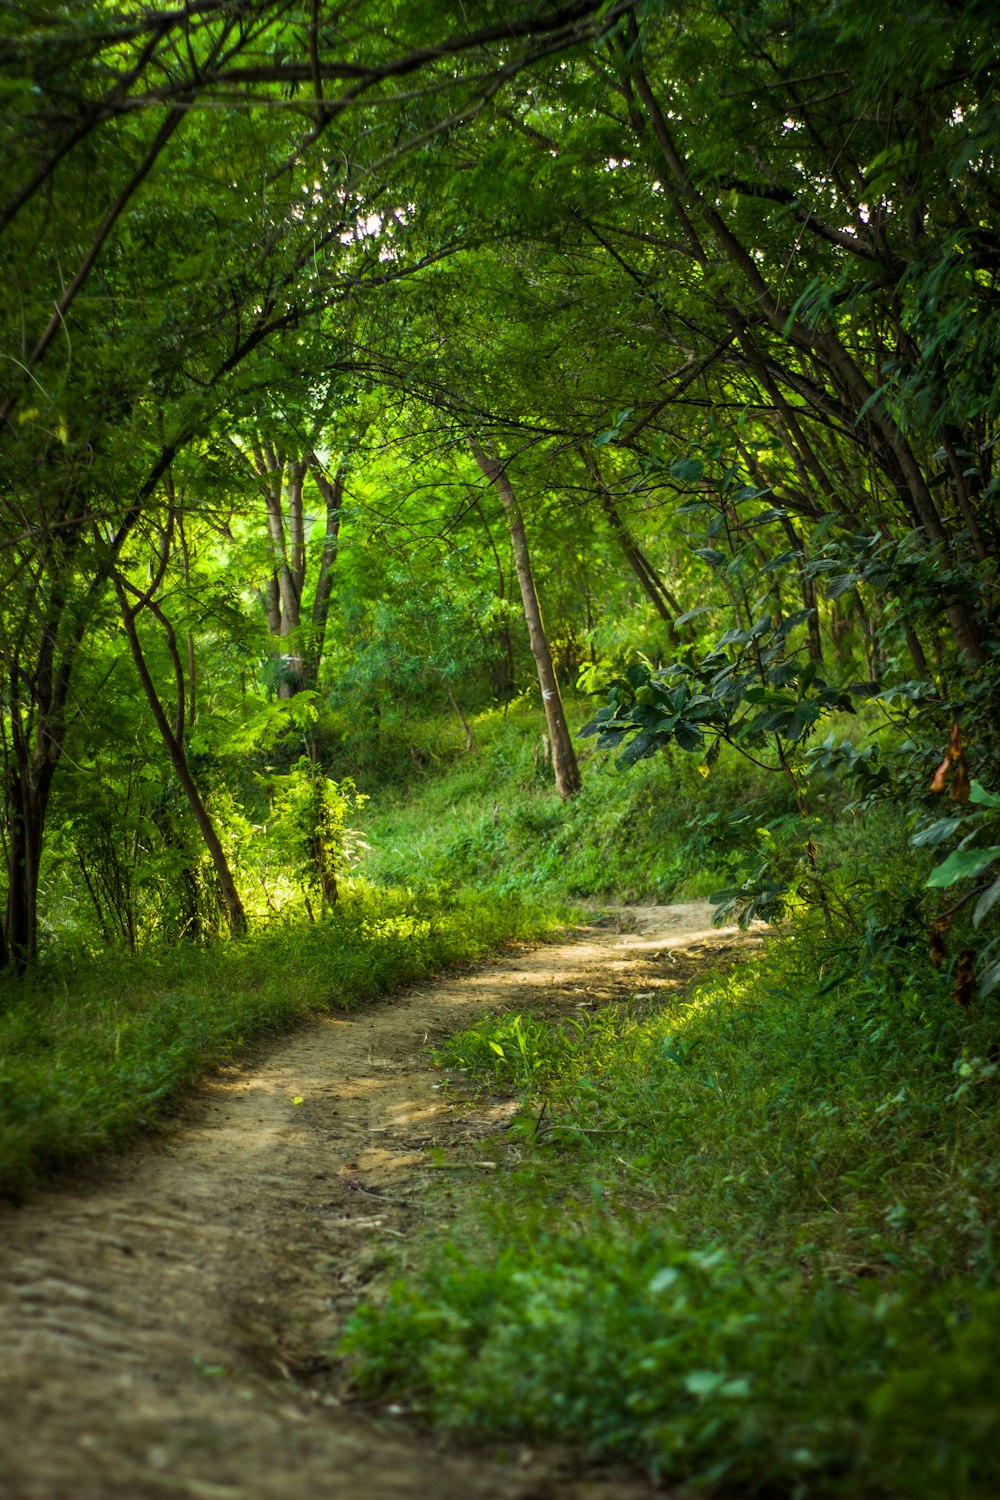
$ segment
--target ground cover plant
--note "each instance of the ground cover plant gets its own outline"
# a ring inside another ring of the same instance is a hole
[[[47,1173],[108,1147],[120,1145],[167,1112],[183,1086],[232,1056],[242,1044],[292,1024],[310,1014],[350,1008],[453,964],[473,959],[509,940],[543,936],[556,920],[521,899],[369,888],[359,883],[320,922],[279,924],[236,943],[178,947],[152,955],[52,961],[21,981],[6,979],[0,1021],[0,1194],[19,1195]]]
[[[382,1306],[357,1313],[345,1343],[359,1390],[385,1393],[462,1432],[519,1434],[581,1443],[591,1455],[623,1457],[698,1489],[811,1495],[990,1496],[1000,1481],[993,1434],[1000,1393],[995,1347],[1000,1328],[995,1232],[1000,1206],[995,1146],[1000,1119],[996,995],[962,1006],[954,998],[956,961],[935,967],[911,931],[879,929],[875,910],[865,939],[806,915],[793,935],[770,938],[765,954],[710,978],[658,1013],[643,1002],[601,1014],[588,1025],[528,1016],[495,1016],[452,1038],[438,1059],[488,1089],[517,1094],[521,1108],[492,1188],[420,1274],[396,1285]],[[877,853],[883,890],[898,900],[916,873],[913,858],[893,858],[884,839]]]
[[[477,752],[466,755],[454,740],[400,790],[382,784],[372,800],[362,826],[371,846],[358,865],[372,879],[394,882],[424,880],[493,886],[500,891],[520,891],[554,901],[670,901],[702,898],[749,875],[760,862],[760,828],[775,825],[795,808],[786,782],[724,752],[709,773],[682,753],[648,762],[626,775],[607,754],[582,754],[582,787],[573,799],[565,802],[554,793],[544,759],[537,706],[527,694],[523,701],[474,716]],[[577,728],[593,713],[593,699],[567,693],[567,711]],[[845,801],[841,789],[825,789],[816,807]]]

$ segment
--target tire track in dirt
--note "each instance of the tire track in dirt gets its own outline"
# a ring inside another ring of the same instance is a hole
[[[440,1500],[543,1500],[639,1500],[655,1493],[647,1484],[621,1476],[560,1479],[561,1459],[516,1448],[502,1455],[473,1453],[340,1401],[327,1353],[352,1308],[423,1234],[447,1219],[468,1178],[482,1172],[483,1141],[503,1129],[507,1107],[449,1102],[427,1057],[427,1045],[488,1010],[593,1008],[640,990],[667,994],[737,939],[731,930],[712,932],[707,904],[629,909],[630,934],[585,929],[575,941],[525,950],[412,989],[347,1016],[318,1018],[258,1056],[203,1082],[167,1131],[21,1208],[0,1209],[0,1496],[5,1500]]]

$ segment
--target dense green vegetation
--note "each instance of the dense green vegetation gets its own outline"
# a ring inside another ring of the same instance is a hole
[[[594,1457],[629,1458],[661,1477],[727,1493],[732,1486],[789,1494],[987,1497],[996,1491],[995,1415],[1000,1394],[995,1350],[1000,1320],[995,1231],[1000,1204],[997,1000],[965,1011],[951,997],[952,982],[913,941],[916,923],[877,926],[874,900],[864,935],[808,917],[751,957],[660,1010],[644,995],[581,1020],[498,1014],[451,1038],[437,1060],[481,1088],[519,1098],[519,1112],[496,1156],[500,1172],[463,1213],[451,1242],[426,1246],[424,1270],[395,1285],[380,1305],[356,1313],[343,1346],[361,1395],[386,1393],[458,1431],[567,1440]],[[860,884],[890,912],[919,897],[912,882],[924,872],[892,853],[893,829],[861,821],[838,891]]]
[[[528,700],[474,718],[478,753],[460,756],[454,737],[436,738],[443,726],[431,721],[421,726],[420,745],[443,760],[400,789],[384,789],[369,807],[364,829],[371,846],[358,867],[378,882],[485,884],[555,903],[686,900],[706,897],[735,881],[749,877],[760,866],[762,829],[788,825],[796,808],[782,780],[747,774],[744,762],[727,754],[707,779],[687,756],[663,756],[624,776],[609,756],[582,754],[583,784],[579,795],[566,802],[558,797],[541,756],[536,707]],[[587,700],[568,699],[570,718],[581,724],[589,711]]]
[[[658,0],[441,6],[208,1],[196,9],[18,5],[0,47],[0,557],[0,823],[6,876],[0,965],[21,972],[58,944],[140,951],[333,905],[353,795],[414,768],[413,721],[448,712],[471,746],[474,716],[539,684],[546,767],[561,798],[576,796],[583,777],[561,694],[576,683],[614,695],[591,724],[599,743],[638,759],[668,743],[712,761],[726,742],[773,766],[806,804],[804,746],[862,699],[909,720],[918,758],[937,763],[950,743],[960,803],[974,773],[990,795],[998,772],[985,727],[996,719],[996,35],[988,5],[685,4],[674,14]],[[996,846],[986,824],[938,831],[945,856],[970,832],[977,854],[948,867],[958,880],[988,875]],[[880,788],[905,800],[921,788],[918,768],[879,767]],[[981,986],[994,974],[988,927],[973,943]],[[850,768],[869,748],[831,746],[826,758]]]
[[[1000,982],[1000,712],[998,546],[1000,32],[986,0],[461,0],[206,0],[176,9],[119,0],[8,4],[0,47],[0,919],[0,1183],[14,1191],[70,1154],[119,1139],[240,1036],[380,989],[548,921],[560,902],[709,896],[734,916],[786,924],[764,963],[711,983],[675,1015],[609,1017],[578,1038],[522,1017],[454,1044],[473,1072],[497,1080],[496,1050],[537,1048],[524,1108],[545,1084],[551,1121],[479,1230],[480,1260],[459,1259],[357,1323],[359,1380],[410,1383],[442,1421],[570,1435],[670,1474],[809,1492],[991,1492],[986,1414],[996,1378],[993,1166]]]

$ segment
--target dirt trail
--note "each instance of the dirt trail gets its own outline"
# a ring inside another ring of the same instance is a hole
[[[486,1010],[593,1007],[635,992],[673,988],[735,939],[732,931],[712,932],[707,904],[629,909],[627,933],[588,928],[573,942],[533,949],[416,988],[344,1018],[317,1019],[255,1060],[205,1081],[170,1129],[74,1185],[48,1192],[25,1208],[0,1210],[0,1497],[5,1500],[400,1500],[638,1499],[653,1493],[646,1484],[611,1476],[561,1480],[554,1456],[513,1449],[509,1454],[469,1454],[402,1426],[398,1419],[339,1403],[325,1354],[345,1319],[393,1256],[449,1214],[449,1203],[483,1167],[484,1138],[503,1128],[505,1110],[448,1101],[426,1056],[426,1045]]]

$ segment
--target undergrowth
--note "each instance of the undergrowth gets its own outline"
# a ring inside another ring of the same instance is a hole
[[[485,1087],[520,1094],[520,1105],[487,1200],[467,1209],[448,1246],[434,1245],[424,1274],[394,1286],[383,1306],[358,1311],[345,1340],[356,1387],[365,1394],[390,1391],[446,1426],[480,1435],[517,1434],[584,1444],[593,1456],[638,1462],[658,1477],[712,1492],[985,1500],[1000,1490],[994,1419],[1000,1407],[1000,1297],[994,1236],[1000,1205],[997,1004],[962,1010],[950,997],[951,978],[906,946],[864,948],[852,934],[833,942],[806,922],[794,938],[770,939],[764,955],[711,978],[661,1012],[626,1005],[574,1026],[530,1016],[490,1018],[451,1039],[439,1059]]]
[[[454,754],[421,769],[402,792],[385,788],[373,793],[364,831],[372,847],[359,866],[372,880],[409,884],[422,879],[491,886],[501,891],[522,890],[546,899],[624,901],[697,899],[743,879],[759,861],[757,829],[793,809],[787,784],[725,750],[709,774],[681,752],[646,761],[623,774],[612,758],[579,745],[584,786],[575,798],[562,803],[553,790],[551,771],[542,758],[538,710],[525,702],[481,714],[474,722],[478,747],[471,755]],[[567,703],[570,720],[582,723],[593,707],[583,699]]]
[[[6,979],[0,987],[0,1194],[19,1196],[41,1175],[124,1140],[162,1114],[180,1089],[256,1035],[288,1025],[308,1012],[348,1007],[454,963],[475,957],[505,940],[540,936],[555,920],[512,894],[503,900],[433,891],[377,890],[358,885],[317,924],[278,925],[245,940],[204,946],[180,945],[148,956],[48,961],[23,980]]]

